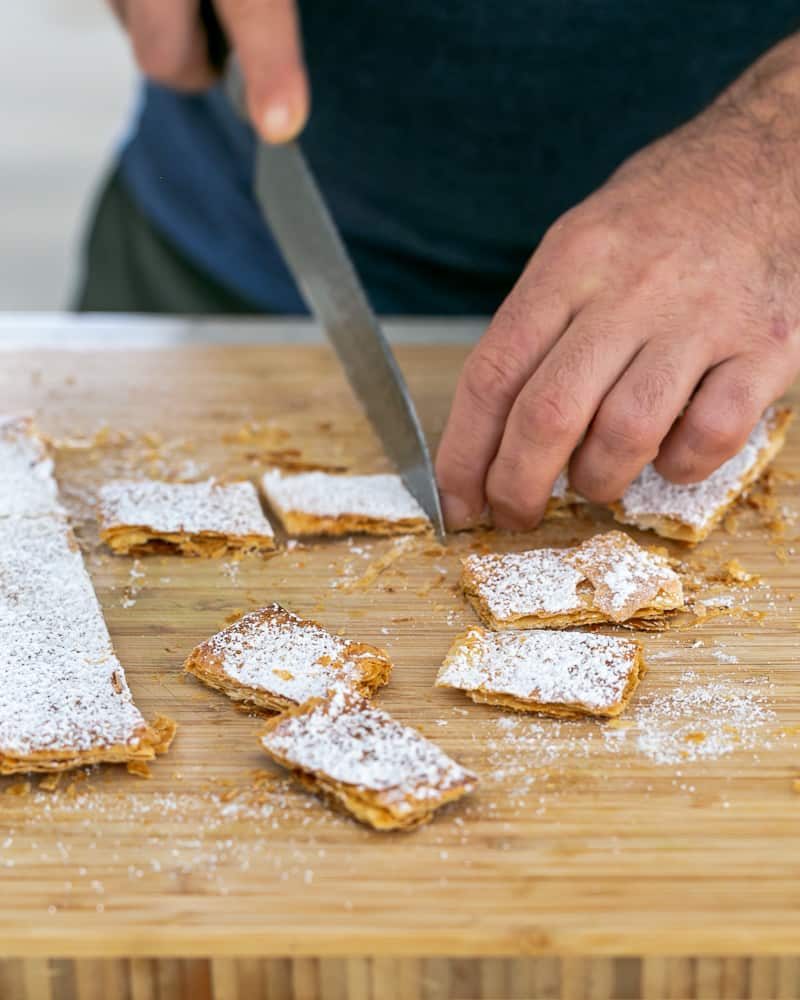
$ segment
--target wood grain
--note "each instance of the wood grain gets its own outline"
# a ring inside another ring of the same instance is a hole
[[[605,997],[636,988],[645,996],[797,994],[797,969],[787,958],[800,950],[800,854],[797,849],[800,706],[796,557],[792,538],[775,539],[755,514],[743,515],[740,538],[719,532],[698,551],[713,566],[735,556],[770,585],[750,592],[750,608],[765,612],[764,621],[716,618],[689,631],[645,636],[651,667],[634,704],[668,695],[689,668],[702,684],[722,677],[756,695],[767,713],[754,743],[707,761],[656,764],[624,730],[612,751],[598,724],[519,723],[540,728],[539,751],[504,740],[500,712],[431,687],[450,640],[474,617],[453,589],[460,559],[474,541],[460,536],[442,554],[420,541],[364,590],[350,584],[394,543],[335,543],[232,564],[154,557],[133,562],[98,549],[87,498],[103,477],[134,467],[157,474],[256,474],[274,452],[294,448],[306,460],[365,469],[382,468],[378,450],[325,348],[204,348],[175,350],[3,352],[0,356],[0,410],[34,409],[44,430],[59,440],[92,434],[103,424],[135,435],[126,445],[58,449],[57,474],[79,526],[88,564],[137,702],[148,716],[163,711],[181,724],[174,746],[146,782],[119,769],[100,770],[48,792],[7,778],[0,785],[0,951],[9,958],[0,972],[8,996],[114,995],[160,996],[191,988],[193,996],[516,996]],[[178,672],[187,652],[235,613],[274,600],[362,640],[386,646],[397,666],[380,704],[422,730],[482,777],[480,793],[411,836],[381,836],[327,811],[268,764],[255,743],[261,723]],[[431,437],[440,432],[463,349],[408,346],[398,352]],[[525,537],[488,539],[505,549],[587,537],[598,524],[569,518]],[[777,467],[800,472],[800,438],[795,431]],[[795,487],[783,482],[778,498],[792,513]],[[53,985],[55,977],[69,974],[71,994]],[[52,956],[82,960],[65,971]]]

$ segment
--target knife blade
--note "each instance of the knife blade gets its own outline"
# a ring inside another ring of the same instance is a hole
[[[256,152],[254,191],[262,213],[313,315],[327,334],[348,379],[388,457],[393,461],[406,487],[429,517],[439,538],[444,539],[444,523],[431,458],[415,406],[388,341],[368,301],[349,255],[298,143],[274,146],[258,141]],[[243,105],[242,79],[235,61],[231,58],[226,75],[227,91],[240,112]]]

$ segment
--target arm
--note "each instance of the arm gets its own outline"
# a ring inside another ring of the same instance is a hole
[[[215,0],[215,9],[233,47],[239,57],[247,88],[248,109],[254,127],[267,142],[286,142],[300,132],[308,115],[309,97],[294,0]],[[129,34],[137,63],[148,77],[167,86],[186,91],[201,90],[214,84],[215,72],[209,62],[207,42],[199,14],[199,0],[110,0],[112,6]]]
[[[588,498],[602,503],[618,498],[649,460],[666,478],[683,483],[701,480],[740,449],[764,409],[790,385],[800,367],[800,36],[792,36],[765,55],[698,117],[625,161],[600,189],[553,224],[463,368],[437,458],[437,473],[449,527],[458,529],[476,521],[488,504],[498,526],[524,530],[538,523],[558,472],[568,465],[572,485]]]

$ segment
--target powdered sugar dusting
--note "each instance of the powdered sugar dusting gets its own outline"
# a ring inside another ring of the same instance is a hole
[[[674,764],[686,761],[714,760],[740,750],[769,749],[769,739],[765,737],[765,729],[777,721],[776,715],[764,702],[759,681],[753,680],[705,679],[693,671],[685,671],[673,690],[652,697],[639,706],[635,714],[636,731],[634,735],[638,751],[656,764]]]
[[[395,812],[412,811],[414,801],[439,798],[442,793],[464,785],[471,787],[476,778],[415,730],[403,725],[381,710],[342,691],[337,691],[331,698],[300,714],[287,716],[262,737],[263,747],[294,767],[325,776],[336,782],[381,794],[382,802],[391,803]]]
[[[397,521],[409,519],[427,519],[426,515],[412,495],[408,492],[399,476],[390,474],[360,475],[335,475],[318,471],[284,475],[280,470],[272,469],[263,474],[262,482],[264,491],[270,503],[280,512],[294,512],[323,517],[335,517],[356,516],[388,521]]]
[[[654,607],[668,609],[683,606],[682,582],[663,557],[640,546],[622,532],[613,531],[591,538],[577,547],[568,549],[541,549],[518,553],[469,556],[464,562],[464,586],[480,599],[499,623],[507,623],[524,616],[565,615],[584,609],[599,611],[614,621],[623,621],[642,609]],[[592,584],[592,592],[580,591],[578,586],[586,581]]]
[[[566,550],[550,549],[539,549],[521,553],[471,555],[464,560],[465,576],[496,619],[504,621],[532,613],[567,614],[585,606],[576,589],[585,575],[566,558]]]
[[[261,535],[272,537],[272,528],[262,512],[255,487],[248,481],[222,483],[212,479],[197,483],[171,483],[154,480],[115,480],[102,486],[98,494],[101,525],[104,530],[116,526],[145,526],[158,533],[180,533],[195,534],[210,532],[231,536]]]
[[[639,545],[622,532],[612,531],[594,537],[581,544],[570,558],[585,574],[594,586],[593,605],[616,621],[624,621],[642,608],[652,605],[660,596],[667,607],[680,607],[683,602],[683,591],[680,579],[664,557]]]
[[[146,724],[132,701],[123,670],[112,649],[111,640],[85,566],[65,518],[42,512],[41,497],[53,497],[57,508],[57,487],[36,438],[32,438],[38,459],[29,466],[29,475],[37,484],[30,490],[23,481],[18,498],[31,498],[31,516],[10,515],[0,518],[0,753],[20,758],[35,753],[73,752],[102,749],[118,743],[135,747]],[[10,461],[18,481],[22,468],[15,454]],[[0,480],[6,473],[0,465]]]
[[[57,489],[53,474],[53,463],[47,453],[43,443],[34,431],[31,418],[26,416],[9,416],[0,419],[0,517],[15,515],[35,516],[62,512],[57,495]]]
[[[521,633],[493,633],[477,627],[469,631],[451,650],[437,677],[437,686],[507,695],[521,700],[545,704],[581,706],[597,711],[603,711],[619,704],[634,668],[637,650],[637,643],[630,639],[602,635],[543,630]]]
[[[351,686],[360,679],[358,658],[365,654],[345,639],[331,634],[320,626],[274,605],[246,615],[210,639],[206,645],[210,653],[219,658],[221,670],[240,683],[261,691],[267,691],[299,705],[310,698],[325,696],[335,684]]]
[[[762,451],[769,444],[769,433],[775,410],[769,409],[755,427],[743,449],[702,482],[682,485],[669,482],[648,464],[621,499],[622,512],[626,517],[649,516],[669,517],[698,529],[704,528],[718,510],[738,493],[746,476],[757,462]]]

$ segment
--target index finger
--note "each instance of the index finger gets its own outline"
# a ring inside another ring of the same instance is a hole
[[[240,61],[245,82],[248,112],[255,129],[266,142],[283,143],[295,138],[304,127],[309,111],[309,97],[307,79],[303,60],[298,17],[294,0],[216,0],[219,15]]]
[[[437,454],[436,471],[446,523],[450,531],[472,526],[479,520],[486,505],[485,483],[487,472],[500,444],[506,420],[517,396],[541,360],[569,323],[570,311],[565,299],[554,290],[542,287],[538,282],[515,287],[501,307],[484,335],[467,359],[458,382],[450,413]]]

